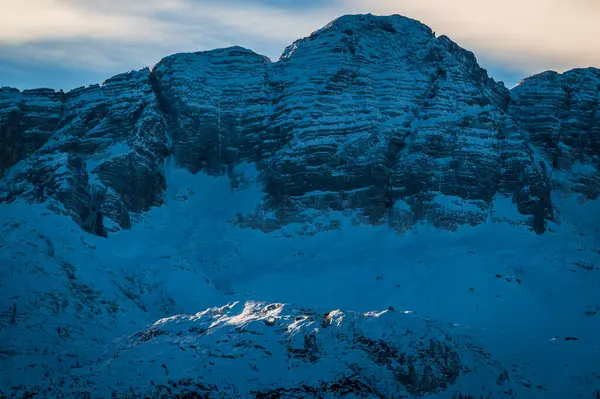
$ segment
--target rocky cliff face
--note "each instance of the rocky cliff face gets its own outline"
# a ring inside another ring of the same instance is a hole
[[[182,166],[211,173],[231,172],[241,160],[259,162],[267,195],[266,208],[277,210],[277,224],[304,219],[304,209],[360,209],[365,219],[371,223],[387,222],[397,228],[403,228],[423,219],[451,229],[465,223],[479,223],[486,219],[497,194],[511,195],[522,213],[532,215],[538,212],[537,198],[544,189],[543,178],[518,132],[510,132],[504,113],[510,97],[506,89],[489,78],[478,65],[473,54],[462,49],[446,37],[436,38],[429,28],[413,20],[397,16],[383,18],[367,15],[343,17],[288,47],[277,63],[270,63],[261,56],[240,48],[171,56],[158,64],[154,72],[157,89],[170,127],[175,157]],[[545,204],[540,219],[552,217],[551,208]]]
[[[28,90],[21,92],[16,89],[8,88],[0,88],[0,177],[5,173],[6,169],[18,161],[29,156],[41,147],[57,129],[62,112],[62,107],[65,97],[64,93],[48,89]]]
[[[5,153],[0,164],[11,168],[5,175],[0,201],[11,201],[20,195],[36,202],[48,200],[57,211],[70,215],[88,231],[105,234],[105,229],[126,228],[130,227],[129,212],[141,212],[161,203],[165,182],[162,166],[166,145],[166,126],[150,83],[150,71],[147,69],[116,76],[99,85],[76,89],[65,94],[46,90],[20,92],[6,89],[1,93],[6,94],[3,106],[2,138],[7,145],[2,147]],[[103,217],[109,217],[115,224],[103,223]]]
[[[287,48],[277,63],[241,47],[170,56],[162,60],[151,72],[147,69],[113,77],[100,86],[85,87],[65,94],[46,90],[20,92],[4,88],[0,104],[2,152],[0,162],[0,174],[4,173],[5,192],[0,200],[10,201],[21,195],[37,201],[52,198],[89,231],[101,232],[130,226],[129,212],[139,213],[162,203],[165,184],[163,160],[171,154],[178,165],[195,172],[230,175],[233,189],[242,183],[235,166],[244,161],[257,163],[266,195],[264,206],[253,214],[240,216],[239,224],[267,229],[310,218],[314,210],[353,210],[364,223],[387,224],[400,231],[424,220],[447,229],[496,218],[494,205],[499,197],[508,197],[536,232],[544,232],[546,221],[555,219],[551,201],[555,167],[579,173],[577,190],[593,198],[597,197],[598,109],[597,71],[576,71],[562,76],[547,74],[529,79],[511,93],[479,67],[473,54],[459,47],[446,36],[436,37],[428,27],[407,17],[344,16]],[[262,216],[265,211],[276,211],[270,225]]]
[[[586,198],[596,199],[600,192],[600,70],[593,68],[571,70],[563,74],[547,72],[527,78],[512,90],[512,100],[509,113],[519,126],[530,146],[537,151],[536,157],[548,174],[556,191],[562,194],[573,192],[581,194]]]

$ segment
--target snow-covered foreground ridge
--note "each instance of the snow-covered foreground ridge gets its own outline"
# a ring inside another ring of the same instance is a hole
[[[535,235],[524,228],[490,221],[477,227],[463,227],[452,233],[424,225],[402,236],[387,227],[353,224],[351,218],[335,211],[314,218],[332,227],[315,235],[305,234],[305,225],[287,225],[272,234],[241,228],[234,222],[237,213],[254,207],[263,197],[256,183],[241,191],[231,191],[228,177],[212,177],[172,167],[167,172],[167,203],[148,212],[128,230],[117,232],[107,239],[83,232],[72,220],[49,211],[43,206],[18,202],[0,205],[0,299],[3,306],[0,322],[0,390],[5,397],[130,398],[412,398],[425,396],[435,398],[594,398],[600,388],[600,278],[600,241],[596,202],[564,204],[562,225],[552,225],[545,235]]]

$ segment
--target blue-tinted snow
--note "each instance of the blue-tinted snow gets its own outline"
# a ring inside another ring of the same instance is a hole
[[[488,223],[475,227],[460,227],[456,232],[440,231],[424,225],[402,236],[387,228],[363,225],[353,226],[348,217],[335,213],[320,215],[323,223],[339,222],[340,228],[310,236],[299,234],[306,227],[292,224],[270,234],[240,228],[231,223],[239,212],[251,212],[264,195],[256,183],[241,191],[232,191],[228,178],[216,178],[175,168],[168,160],[166,204],[140,216],[130,231],[120,231],[105,239],[83,233],[69,218],[57,215],[41,206],[18,203],[0,205],[0,302],[4,308],[1,318],[0,387],[33,384],[51,376],[57,387],[67,374],[84,372],[85,362],[97,359],[128,336],[166,317],[190,314],[234,302],[262,301],[316,309],[364,312],[385,310],[389,307],[466,331],[501,363],[519,370],[518,398],[570,398],[590,394],[600,387],[600,237],[598,219],[600,202],[579,203],[576,199],[555,200],[561,211],[560,221],[541,236],[505,223]],[[509,198],[497,198],[493,216],[517,217]],[[154,378],[148,374],[138,377],[134,368],[116,373],[130,383]],[[257,175],[252,165],[244,165],[241,170],[251,182]],[[466,375],[458,385],[464,387],[481,383]],[[453,198],[439,198],[440,205],[453,206]],[[326,371],[306,369],[306,378]],[[75,379],[62,382],[76,385]]]

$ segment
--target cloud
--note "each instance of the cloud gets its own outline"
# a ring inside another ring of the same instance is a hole
[[[107,76],[127,70],[153,65],[166,55],[177,52],[203,50],[240,44],[276,60],[284,47],[299,38],[306,36],[338,16],[349,13],[400,14],[420,20],[430,26],[439,34],[446,34],[462,46],[475,52],[482,64],[497,76],[510,76],[509,80],[548,69],[563,70],[586,65],[600,66],[600,3],[596,0],[504,0],[485,1],[465,0],[310,0],[303,1],[278,0],[21,0],[1,2],[0,10],[0,62],[48,64],[57,70],[91,71],[94,75],[103,70]]]
[[[13,49],[10,53],[16,58],[37,46],[44,54],[30,54],[35,58],[59,59],[63,57],[65,51],[59,48],[71,49],[74,44],[85,42],[96,44],[89,50],[97,52],[97,66],[104,67],[116,56],[107,53],[102,47],[110,47],[113,53],[124,51],[134,57],[147,54],[143,59],[157,61],[156,52],[163,51],[161,57],[177,51],[194,51],[232,45],[250,45],[256,42],[269,42],[277,46],[277,54],[267,54],[277,58],[280,50],[292,41],[307,34],[337,16],[335,10],[323,13],[323,8],[296,9],[292,12],[266,3],[180,0],[105,0],[100,2],[95,0],[22,0],[3,4],[0,14],[0,46]],[[75,64],[90,65],[90,57],[78,50],[71,53],[68,61]],[[131,54],[131,49],[137,47],[144,50]],[[50,51],[49,45],[56,49]]]
[[[165,56],[178,52],[189,52],[238,45],[252,49],[273,59],[277,59],[284,48],[294,40],[307,35],[338,16],[338,11],[317,0],[311,0],[291,6],[289,1],[267,0],[252,1],[230,0],[26,0],[4,2],[0,0],[0,63],[18,65],[29,71],[39,70],[31,65],[46,66],[54,71],[73,71],[79,78],[87,69],[95,81],[81,81],[73,86],[95,83],[98,72],[103,71],[106,77],[125,71],[153,65]],[[0,75],[0,85],[15,85],[26,80],[22,79],[14,80],[15,73]],[[58,88],[71,89],[71,86],[55,86],[54,81],[66,82],[52,75],[48,84]],[[34,76],[27,81],[39,81]]]

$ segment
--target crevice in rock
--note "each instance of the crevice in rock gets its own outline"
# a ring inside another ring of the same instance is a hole
[[[169,99],[165,97],[165,93],[161,90],[157,75],[154,70],[150,72],[149,78],[152,90],[157,101],[159,114],[164,118],[167,126],[167,130],[166,134],[167,142],[166,150],[164,156],[166,158],[173,155],[173,137],[174,129],[173,127],[174,123],[178,118],[180,114],[178,106],[172,106],[173,101],[169,101]]]

